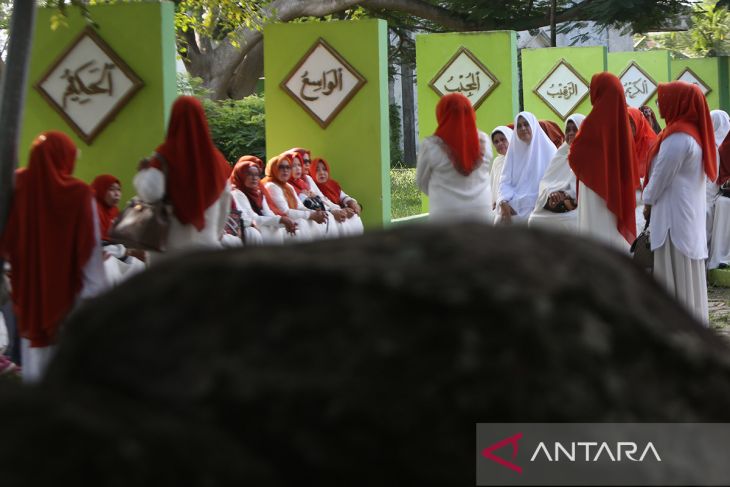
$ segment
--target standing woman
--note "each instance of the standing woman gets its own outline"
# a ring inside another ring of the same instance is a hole
[[[475,112],[468,98],[458,93],[442,96],[436,108],[436,115],[438,126],[434,134],[422,141],[418,155],[416,179],[419,189],[429,197],[429,220],[434,221],[474,220],[488,222],[492,219],[489,167],[492,157],[492,151],[486,135],[477,129]]]
[[[713,126],[716,147],[719,149],[716,155],[718,166],[718,174],[720,171],[721,160],[719,150],[725,139],[730,131],[730,117],[727,112],[720,110],[712,110],[710,114]],[[715,208],[721,182],[716,181],[712,181],[708,178],[706,182],[706,213],[707,219],[706,221],[707,229],[708,246],[711,245],[711,240]]]
[[[89,186],[71,175],[75,165],[77,150],[70,138],[63,133],[52,131],[39,135],[32,144],[28,167],[16,171],[15,188],[7,225],[0,240],[0,250],[11,266],[12,299],[21,341],[23,377],[26,382],[35,382],[41,379],[59,338],[59,327],[65,317],[79,300],[92,297],[105,290],[107,285],[103,267],[100,234],[95,201]]]
[[[515,119],[515,130],[507,152],[503,171],[500,180],[496,223],[527,223],[528,218],[535,206],[538,195],[539,185],[549,164],[558,149],[540,126],[535,116],[529,112],[520,112]]]
[[[640,179],[637,183],[636,192],[636,204],[635,215],[637,235],[642,231],[645,225],[645,221],[643,215],[642,182],[645,176],[648,163],[649,152],[657,137],[650,124],[640,110],[632,107],[628,107],[629,122],[632,130],[634,145],[635,162],[637,166],[637,172]]]
[[[602,72],[593,76],[590,86],[592,110],[585,119],[570,149],[568,158],[570,165],[578,180],[578,229],[580,233],[595,239],[617,250],[628,253],[630,245],[636,238],[635,210],[636,204],[636,189],[639,179],[636,166],[633,142],[623,87],[619,79],[613,74]]]
[[[505,157],[509,147],[509,143],[513,135],[513,130],[506,126],[498,126],[491,132],[491,138],[498,155],[495,157],[491,167],[491,173],[490,178],[491,182],[492,210],[496,210],[497,199],[499,192],[499,184],[504,165]]]
[[[660,135],[652,151],[648,179],[644,192],[646,218],[650,220],[650,232],[651,248],[654,252],[654,275],[697,319],[708,324],[708,308],[704,261],[707,257],[707,247],[705,231],[705,179],[715,180],[717,176],[716,151],[712,122],[706,100],[697,85],[676,81],[658,85],[659,110],[667,125]]]
[[[537,201],[528,221],[529,227],[540,227],[573,232],[577,231],[577,184],[576,177],[569,165],[567,160],[569,149],[585,117],[581,114],[573,114],[567,118],[565,130],[565,141],[560,147],[551,161],[539,186],[539,191]]]
[[[173,105],[166,140],[156,149],[156,153],[149,164],[141,167],[133,182],[138,194],[142,200],[153,203],[161,200],[166,194],[172,204],[173,214],[169,230],[166,255],[174,255],[191,250],[222,247],[220,241],[230,209],[230,192],[227,180],[230,173],[230,167],[224,157],[213,144],[203,107],[196,98],[189,96],[180,96]],[[150,265],[160,259],[162,254],[150,252]],[[163,168],[166,160],[168,176],[165,176]]]

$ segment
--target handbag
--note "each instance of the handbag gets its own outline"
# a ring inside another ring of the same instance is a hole
[[[653,270],[654,264],[654,255],[651,249],[649,226],[649,221],[647,220],[644,228],[632,244],[630,250],[634,262],[642,268],[654,271]]]
[[[167,250],[167,243],[172,212],[172,208],[166,193],[160,201],[153,203],[146,202],[137,197],[132,198],[124,209],[114,222],[109,234],[110,240],[134,249],[163,252]],[[151,157],[156,157],[161,163],[167,185],[167,162],[161,154],[156,153]],[[149,161],[148,157],[145,162]]]
[[[730,180],[727,180],[721,187],[720,185],[719,191],[720,195],[724,197],[730,197]]]

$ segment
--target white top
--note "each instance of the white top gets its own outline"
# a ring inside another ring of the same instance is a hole
[[[712,110],[710,113],[713,126],[716,146],[719,147],[722,143],[730,131],[730,115],[726,112],[722,110]]]
[[[567,159],[570,146],[566,143],[563,143],[554,156],[545,172],[544,178],[540,181],[538,195],[534,209],[535,212],[543,209],[548,200],[550,194],[557,191],[563,191],[572,198],[576,200],[576,177],[569,165]]]
[[[520,217],[528,216],[535,206],[539,188],[539,184],[549,164],[557,149],[553,143],[542,129],[534,115],[528,112],[521,112],[515,119],[515,128],[520,117],[526,118],[531,128],[532,138],[529,144],[520,140],[515,129],[511,139],[500,181],[498,202],[507,201]]]
[[[296,198],[298,208],[294,209],[289,208],[283,189],[275,183],[271,181],[264,184],[276,207],[282,211],[286,211],[288,217],[295,219],[308,219],[312,211],[306,208],[300,200]],[[295,195],[296,193],[293,187],[287,183],[286,185]]]
[[[220,239],[224,230],[226,220],[230,211],[230,184],[227,182],[220,196],[204,211],[205,226],[199,232],[193,224],[182,224],[173,213],[170,224],[167,246],[167,253],[183,250],[190,250],[208,248],[221,248]],[[151,203],[159,202],[165,194],[165,180],[163,172],[155,168],[147,168],[139,171],[134,177],[133,184],[139,197],[144,201]]]
[[[504,165],[505,157],[504,155],[499,154],[494,160],[492,164],[491,173],[491,189],[492,201],[493,205],[496,205],[499,192],[499,185]]]
[[[662,143],[659,152],[652,161],[649,181],[643,193],[644,203],[652,205],[650,224],[650,237],[652,251],[664,245],[668,234],[671,232],[671,241],[681,253],[691,259],[703,259],[707,258],[706,223],[705,173],[702,163],[702,149],[692,137],[685,133],[680,132],[669,135]]]
[[[429,197],[429,219],[477,219],[486,221],[491,219],[491,205],[489,164],[492,159],[492,150],[485,133],[478,131],[480,145],[485,148],[484,155],[478,166],[467,176],[460,174],[453,166],[447,145],[436,135],[428,137],[421,142],[417,161],[416,181],[419,189]]]
[[[247,196],[243,192],[238,189],[232,189],[231,194],[235,202],[237,209],[242,212],[242,217],[249,220],[253,220],[258,226],[276,227],[280,227],[280,217],[273,212],[268,205],[265,197],[262,198],[262,215],[257,214],[252,208]]]

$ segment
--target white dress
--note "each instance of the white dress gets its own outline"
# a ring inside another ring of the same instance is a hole
[[[364,232],[362,221],[359,215],[354,215],[342,222],[336,222],[331,212],[342,208],[340,204],[345,205],[351,200],[355,200],[341,190],[339,202],[333,202],[323,194],[311,176],[304,175],[311,191],[321,198],[328,211],[331,225],[333,222],[335,226],[330,225],[334,236],[338,236],[358,235]],[[300,194],[300,199],[306,198],[304,194]]]
[[[537,227],[560,231],[577,232],[577,210],[560,213],[552,212],[544,208],[550,194],[559,191],[563,191],[576,201],[576,177],[569,165],[567,158],[570,146],[565,142],[558,150],[550,163],[540,184],[539,191],[535,206],[528,220],[528,226]]]
[[[578,232],[582,235],[594,240],[623,253],[628,254],[630,249],[630,244],[626,241],[617,228],[617,216],[609,210],[605,200],[582,182],[579,181],[577,218],[578,222]]]
[[[296,197],[297,207],[296,209],[289,208],[283,189],[274,182],[270,181],[264,184],[268,192],[277,208],[287,213],[287,216],[296,222],[298,227],[295,235],[287,234],[284,241],[307,241],[325,238],[328,228],[327,223],[320,224],[308,218],[313,212],[305,207],[301,201]],[[295,193],[294,188],[287,183],[288,190]]]
[[[285,228],[280,222],[280,217],[273,212],[268,205],[266,198],[262,198],[262,215],[257,214],[252,208],[247,196],[241,191],[237,189],[232,189],[231,194],[238,209],[242,214],[242,218],[255,222],[257,228],[248,227],[246,230],[250,228],[259,233],[262,243],[266,245],[279,245],[284,243],[286,234]]]
[[[96,244],[88,260],[82,269],[82,287],[76,298],[76,302],[74,306],[78,306],[83,300],[92,298],[106,291],[109,287],[104,267],[99,224],[96,201],[92,197],[91,202],[93,215],[95,240]],[[41,380],[49,363],[56,351],[56,345],[41,347],[31,347],[31,341],[21,337],[20,342],[21,349],[22,379],[24,383],[35,383]]]
[[[539,125],[538,121],[532,113],[522,112],[515,117],[515,128],[521,116],[529,123],[532,133],[532,138],[529,144],[522,141],[515,130],[512,135],[500,180],[498,202],[507,202],[517,214],[512,216],[513,223],[526,223],[535,206],[541,181],[549,164],[556,152],[556,147]],[[497,207],[497,217],[495,221],[497,223],[502,219]]]
[[[436,135],[428,137],[421,142],[417,162],[416,182],[420,190],[429,197],[429,220],[436,222],[448,222],[462,220],[489,222],[493,219],[489,167],[492,157],[492,150],[485,133],[478,131],[480,143],[485,149],[484,155],[478,166],[467,176],[462,175],[454,168],[448,146]]]
[[[152,265],[168,258],[187,252],[204,249],[222,249],[221,239],[230,210],[230,184],[226,182],[226,185],[218,198],[204,212],[205,225],[200,231],[193,224],[183,224],[173,215],[171,219],[168,236],[167,251],[163,253],[157,252],[148,252],[148,264]],[[159,202],[164,197],[166,184],[163,172],[155,168],[147,168],[139,171],[134,177],[133,184],[139,197],[144,201],[151,203]]]
[[[707,256],[705,225],[706,221],[705,175],[702,160],[702,149],[690,135],[680,132],[669,135],[663,142],[657,155],[652,162],[649,180],[643,195],[645,203],[653,205],[649,224],[651,247],[654,252],[654,275],[660,283],[702,323],[708,324],[708,310],[704,260]]]
[[[495,157],[491,169],[491,174],[490,178],[491,182],[490,186],[492,199],[492,204],[495,209],[498,202],[497,200],[499,193],[499,184],[504,165],[505,156],[500,154]]]

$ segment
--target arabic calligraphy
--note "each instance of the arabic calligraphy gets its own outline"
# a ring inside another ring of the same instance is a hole
[[[547,95],[556,98],[562,98],[567,100],[574,96],[578,94],[578,85],[574,82],[564,83],[552,83],[549,87],[547,91]]]
[[[330,96],[335,90],[342,91],[343,85],[342,68],[334,68],[322,72],[319,78],[309,79],[309,71],[305,71],[301,76],[301,81],[300,96],[303,100],[310,101],[318,100],[322,96]]]
[[[633,81],[627,81],[623,83],[625,93],[627,97],[633,99],[640,95],[647,95],[649,91],[647,80],[644,78],[639,78]]]
[[[459,74],[457,79],[456,74],[450,76],[443,86],[444,90],[450,92],[458,92],[464,94],[468,97],[472,96],[474,93],[479,91],[481,86],[480,81],[480,71],[476,71],[465,74]]]
[[[102,68],[95,66],[96,60],[92,60],[83,64],[74,70],[66,68],[60,78],[67,80],[68,84],[63,94],[62,109],[67,110],[67,100],[83,105],[91,101],[93,96],[104,94],[109,96],[113,96],[113,84],[111,71],[117,67],[112,63],[104,63]],[[100,72],[96,81],[89,83],[84,82],[81,74],[93,75]]]

